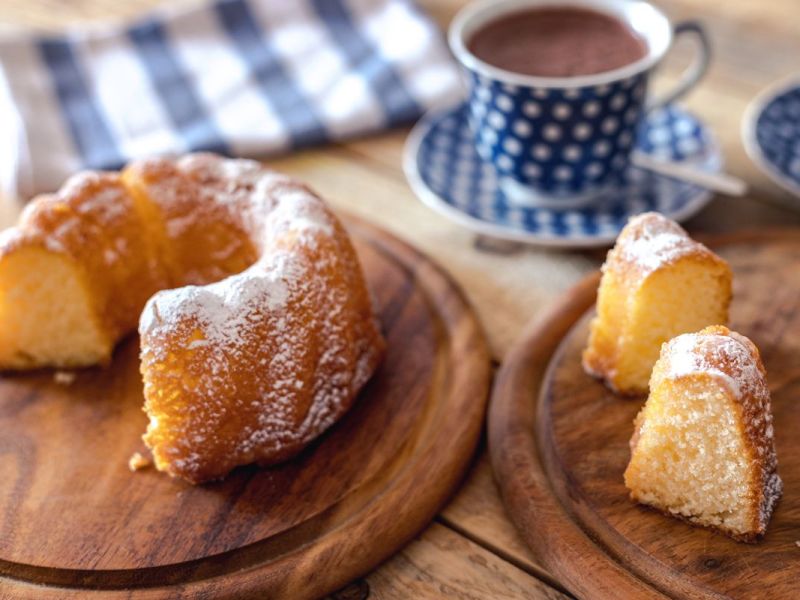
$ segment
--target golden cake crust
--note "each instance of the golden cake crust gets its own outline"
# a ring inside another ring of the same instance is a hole
[[[259,258],[248,268],[210,285],[185,287],[159,292],[148,303],[141,316],[142,366],[150,425],[144,440],[153,450],[157,467],[195,482],[221,477],[234,466],[254,462],[269,464],[289,458],[338,419],[348,408],[377,365],[383,347],[354,250],[344,229],[322,201],[301,184],[248,161],[228,161],[208,156],[195,156],[172,163],[157,160],[135,167],[148,196],[161,208],[178,272],[187,273],[188,283],[219,279],[219,274],[239,270],[237,262],[257,254]],[[191,198],[200,198],[202,222],[213,217],[215,228],[198,227],[183,205]],[[205,256],[199,259],[193,248],[205,248]],[[237,236],[249,242],[230,241]]]

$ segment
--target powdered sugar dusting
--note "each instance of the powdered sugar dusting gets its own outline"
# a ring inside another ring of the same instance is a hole
[[[738,397],[742,394],[739,384],[727,373],[718,368],[719,360],[714,363],[708,361],[707,357],[700,350],[700,341],[697,337],[690,334],[686,334],[676,337],[667,344],[667,355],[669,360],[668,377],[677,378],[698,373],[708,373],[722,379],[725,383]],[[724,346],[730,346],[729,342],[723,341]]]
[[[627,260],[635,261],[645,269],[651,271],[680,255],[685,248],[686,240],[684,236],[671,233],[665,233],[650,237],[640,237],[624,247],[624,253]]]
[[[619,238],[613,254],[617,259],[636,266],[639,271],[645,275],[680,257],[703,247],[691,239],[688,235],[678,224],[658,213],[648,212],[631,218]]]
[[[56,194],[39,196],[27,205],[20,218],[20,228],[28,228],[38,234],[42,244],[51,252],[78,255],[93,244],[92,252],[97,252],[105,267],[113,267],[123,260],[128,250],[126,239],[114,236],[131,221],[132,203],[120,181],[118,174],[93,171],[85,171],[70,177]]]
[[[747,396],[768,394],[765,376],[753,351],[737,333],[729,335],[705,333],[683,334],[667,342],[662,350],[662,356],[667,362],[666,376],[675,378],[697,373],[708,373],[722,381],[738,399]]]
[[[375,322],[363,322],[364,302],[369,302],[354,254],[335,220],[322,202],[302,185],[249,161],[224,160],[206,155],[178,160],[178,169],[201,184],[202,202],[212,203],[199,208],[249,235],[260,257],[244,271],[206,285],[192,285],[159,292],[149,300],[138,325],[142,338],[142,365],[150,424],[145,440],[173,473],[195,480],[222,475],[234,465],[291,455],[340,417],[374,369],[383,347]],[[166,222],[168,235],[179,241],[192,230],[198,211],[181,209],[183,199],[169,184],[158,182],[153,195],[174,206],[175,223]],[[208,255],[216,257],[217,249],[211,248]]]
[[[194,340],[191,347],[198,347],[201,343],[223,345],[237,343],[243,329],[249,327],[248,310],[257,305],[271,311],[278,311],[284,307],[288,296],[286,278],[291,276],[291,272],[282,272],[277,268],[265,270],[251,268],[244,272],[219,282],[205,286],[187,286],[157,293],[148,302],[140,317],[140,333],[157,334],[159,326],[171,329],[176,321],[190,317],[197,320],[197,326],[202,330],[203,340]]]
[[[281,201],[275,209],[267,224],[266,238],[271,238],[281,233],[290,230],[300,235],[311,234],[306,241],[312,241],[315,234],[322,234],[326,236],[333,236],[333,227],[329,215],[320,202],[308,202],[308,195],[302,190],[292,190],[283,195]]]

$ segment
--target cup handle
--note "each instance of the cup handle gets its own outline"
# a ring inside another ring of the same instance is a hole
[[[711,46],[709,38],[704,27],[698,21],[683,21],[674,26],[674,38],[687,34],[691,35],[695,38],[699,51],[692,63],[684,72],[677,84],[673,89],[648,102],[646,106],[647,111],[663,107],[679,99],[692,89],[706,73],[711,59]]]

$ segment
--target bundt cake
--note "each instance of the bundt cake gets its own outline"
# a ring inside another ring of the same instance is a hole
[[[691,239],[678,224],[657,213],[644,213],[631,219],[620,234],[603,267],[597,302],[597,315],[592,321],[588,345],[583,355],[583,367],[590,375],[600,378],[617,393],[633,395],[646,393],[651,372],[662,344],[678,334],[696,331],[709,325],[726,324],[731,296],[732,275],[727,263],[701,244]]]
[[[697,333],[680,335],[664,345],[653,372],[648,399],[637,417],[631,444],[631,459],[624,476],[632,499],[693,523],[718,530],[742,541],[754,541],[764,533],[775,505],[782,492],[782,483],[777,471],[770,398],[765,371],[757,349],[750,340],[722,326],[711,326]]]
[[[195,483],[222,477],[236,466],[251,463],[269,464],[289,458],[345,413],[380,361],[384,347],[358,260],[345,230],[323,202],[306,187],[255,162],[198,154],[175,160],[162,158],[134,162],[122,173],[83,173],[72,178],[57,194],[35,199],[22,214],[19,224],[1,235],[0,257],[0,367],[20,370],[43,366],[74,367],[108,362],[116,343],[139,324],[145,408],[150,420],[144,440],[152,451],[156,468]]]

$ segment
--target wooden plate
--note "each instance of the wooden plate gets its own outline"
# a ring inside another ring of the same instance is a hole
[[[348,415],[296,459],[271,469],[240,468],[220,483],[194,487],[150,470],[131,474],[126,464],[145,427],[136,336],[121,344],[110,368],[84,370],[70,386],[55,384],[52,371],[0,378],[0,597],[43,599],[202,597],[301,598],[323,596],[373,568],[403,545],[433,517],[459,481],[475,449],[481,429],[490,378],[489,354],[480,328],[462,293],[438,267],[412,248],[384,232],[360,222],[348,221],[375,299],[389,349],[385,361]]]
[[[709,242],[731,264],[735,277],[731,327],[752,338],[762,352],[772,393],[779,467],[786,488],[763,541],[755,546],[738,543],[718,534],[690,526],[630,502],[622,475],[628,461],[633,419],[644,401],[619,399],[582,371],[579,357],[588,337],[588,321],[600,275],[594,274],[575,287],[552,312],[537,321],[507,358],[497,378],[489,413],[489,444],[493,467],[509,513],[539,561],[580,598],[800,598],[800,467],[800,267],[800,230],[719,237]]]

